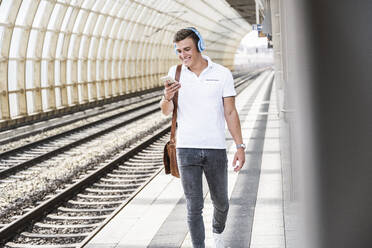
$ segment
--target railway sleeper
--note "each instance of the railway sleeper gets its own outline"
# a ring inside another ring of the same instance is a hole
[[[133,191],[143,184],[107,184],[100,182],[102,183],[94,183],[93,186],[98,187],[106,188],[119,189],[132,189],[132,191]]]
[[[68,203],[78,205],[91,205],[89,206],[96,205],[101,206],[103,207],[113,205],[119,205],[124,201],[120,201],[100,202],[94,201],[96,202],[90,202],[74,200],[69,200]]]
[[[26,152],[29,153],[35,153],[33,152],[41,153],[39,152],[43,153],[45,148],[47,148],[43,146],[46,144],[41,144],[43,145],[39,145],[33,148],[27,150]]]
[[[112,182],[121,182],[130,184],[133,183],[145,183],[148,178],[149,177],[143,178],[129,178],[129,179],[124,177],[124,178],[117,176],[108,176],[105,178],[101,179],[102,181],[107,182],[111,181]]]
[[[16,179],[16,180],[19,179],[23,179],[26,177],[23,175],[12,175],[10,176],[9,177],[9,178]]]
[[[61,233],[68,234],[85,233],[94,231],[97,227],[97,226],[88,227],[84,227],[77,225],[67,225],[71,227],[65,228],[56,228],[52,226],[49,228],[48,228],[33,226],[32,230],[28,231],[28,232],[32,233],[45,234],[59,234]]]
[[[139,171],[137,170],[141,171],[145,170],[146,171],[150,171],[157,170],[158,168],[158,166],[143,166],[141,165],[133,166],[119,165],[118,168],[123,170],[134,171]]]
[[[140,179],[128,179],[117,177],[108,177],[110,178],[105,178],[99,179],[104,182],[115,183],[120,183],[135,184],[142,183],[146,181],[146,178]]]
[[[133,159],[137,159],[137,160],[157,162],[162,162],[163,160],[163,154],[162,156],[158,156],[144,155],[138,155],[140,156],[133,157]]]
[[[106,193],[113,194],[126,194],[128,195],[132,193],[134,191],[132,190],[122,190],[112,189],[92,188],[88,188],[84,190],[87,192],[99,194],[108,194]]]
[[[15,183],[16,181],[17,180],[4,179],[2,180],[0,180],[0,188],[1,187],[5,186],[6,185],[1,185],[2,184]]]
[[[148,153],[159,154],[163,151],[160,149],[154,149],[156,150],[152,149],[155,147],[151,146],[151,147],[149,146],[147,147],[143,150],[139,152],[142,153]],[[159,147],[158,145],[157,147]]]
[[[162,165],[163,163],[163,162],[162,158],[158,160],[146,160],[134,159],[132,158],[127,161],[123,163],[126,164],[130,165],[145,164],[151,164]]]
[[[107,173],[106,176],[113,177],[123,178],[128,179],[147,179],[148,177],[148,175],[141,175],[129,174],[131,175],[127,174],[117,174]],[[113,172],[115,172],[114,170]]]
[[[137,170],[153,168],[158,168],[162,166],[162,163],[154,161],[149,161],[143,160],[142,162],[138,161],[126,162],[120,164],[117,168],[132,169],[137,169]]]
[[[57,234],[47,234],[35,233],[23,232],[19,235],[26,238],[35,238],[52,239],[69,238],[73,238],[84,237],[88,236],[90,232],[86,233],[75,233]]]
[[[44,149],[53,150],[54,150],[62,146],[66,145],[67,144],[58,142],[58,144],[43,144],[43,147],[42,145],[43,150],[45,151]]]
[[[23,162],[27,160],[27,158],[23,159],[19,158],[12,158],[8,157],[7,159],[1,159],[0,161],[0,165],[3,166],[11,165],[11,164]],[[6,168],[8,168],[7,166]]]
[[[44,145],[49,146],[53,146],[58,147],[62,145],[66,145],[70,143],[71,141],[67,139],[59,138],[61,139],[55,140],[49,141],[49,142],[44,144]]]
[[[114,172],[113,173],[123,174],[127,175],[131,175],[135,176],[140,175],[144,175],[148,176],[152,174],[151,173],[144,171],[140,172],[142,171],[132,171],[121,169],[116,169],[112,171]]]
[[[162,167],[163,164],[159,162],[149,161],[145,161],[139,162],[141,161],[138,161],[134,162],[127,162],[120,166],[124,166],[130,168],[146,168],[144,169],[151,168],[157,168]]]
[[[149,151],[151,151],[158,152],[163,150],[166,143],[166,141],[162,142],[156,145],[152,145],[151,147],[145,148]]]
[[[159,148],[161,148],[160,150],[162,149],[167,141],[168,139],[169,141],[169,136],[168,138],[164,139],[166,138],[163,138],[159,140],[156,141],[148,147],[145,149],[150,150],[159,150]]]
[[[59,207],[58,210],[62,212],[112,212],[116,210],[118,208],[95,208],[97,209],[92,208],[88,209],[80,208],[75,208]]]
[[[89,195],[81,193],[77,195],[77,196],[81,198],[96,199],[120,199],[124,200],[128,197],[124,196],[118,195]]]
[[[137,154],[139,155],[148,156],[148,155],[158,157],[162,157],[163,154],[161,150],[153,150],[145,149],[147,150],[143,150]]]
[[[26,151],[23,153],[22,154],[22,158],[28,155],[28,157],[38,157],[39,155],[43,155],[45,153],[45,149],[40,150],[34,151],[36,150],[29,151],[31,150]]]
[[[77,220],[79,221],[84,220],[103,220],[110,216],[111,215],[100,215],[90,216],[84,215],[86,216],[70,216],[50,214],[46,216],[48,218],[46,219],[55,220]]]
[[[44,218],[43,223],[47,223],[53,225],[84,225],[89,224],[87,225],[93,224],[97,224],[97,225],[101,224],[103,220],[101,219],[87,219],[81,220],[63,219],[45,219]]]
[[[19,163],[24,162],[33,158],[35,158],[35,155],[24,153],[19,153],[12,157],[7,158],[14,161],[18,161],[16,162]]]
[[[6,247],[13,248],[74,248],[79,247],[79,245],[75,243],[73,244],[49,245],[40,245],[24,244],[20,244],[12,242],[8,242],[6,245]]]
[[[51,229],[63,229],[72,228],[76,229],[89,228],[95,228],[101,225],[100,224],[100,223],[86,224],[66,225],[60,224],[56,224],[42,223],[38,222],[33,225],[38,228]]]
[[[135,159],[150,160],[156,160],[154,161],[162,160],[162,157],[156,155],[144,154],[137,154],[132,157]]]

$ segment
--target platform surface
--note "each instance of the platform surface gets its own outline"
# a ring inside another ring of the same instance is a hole
[[[285,233],[283,219],[283,199],[281,159],[279,137],[280,131],[275,86],[273,82],[273,71],[268,71],[261,75],[236,98],[236,105],[240,117],[244,142],[247,146],[246,153],[246,164],[239,173],[235,173],[231,165],[235,151],[235,146],[230,135],[226,130],[227,139],[229,166],[228,172],[230,207],[226,228],[223,234],[226,247],[237,248],[285,248]],[[192,248],[191,241],[186,222],[186,207],[180,180],[172,177],[161,172],[121,211],[96,234],[84,247],[89,248],[134,248],[147,247],[170,248],[177,247]],[[212,247],[212,218],[213,208],[208,191],[208,187],[204,179],[205,204],[203,213],[206,233],[206,247]]]

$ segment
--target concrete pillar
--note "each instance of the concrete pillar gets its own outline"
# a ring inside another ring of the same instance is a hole
[[[372,1],[366,0],[354,1],[340,0],[281,0],[286,12],[286,51],[284,56],[287,60],[284,72],[286,76],[285,84],[289,87],[290,102],[295,109],[292,151],[294,155],[293,166],[300,169],[299,180],[303,189],[301,196],[304,215],[302,232],[303,240],[298,247],[313,248],[350,247],[367,248],[372,247],[372,213],[370,209],[372,205],[372,165],[372,116],[371,112],[372,98],[371,70],[372,66],[372,51],[369,45],[372,39],[371,18]]]
[[[281,32],[281,27],[280,0],[271,0],[269,6],[271,9],[272,31],[272,35],[274,54],[275,79],[278,95],[278,105],[280,110],[283,109],[284,96],[283,93],[283,68],[282,55]]]
[[[301,1],[295,0],[281,0],[279,5],[281,15],[280,19],[282,24],[281,29],[282,67],[282,82],[283,104],[282,113],[284,126],[290,135],[287,138],[290,152],[283,164],[283,169],[287,171],[287,179],[290,183],[285,196],[285,203],[284,207],[287,226],[286,228],[287,248],[313,248],[317,247],[318,234],[315,230],[316,222],[316,206],[317,202],[313,190],[313,183],[316,179],[313,169],[314,160],[312,152],[313,144],[311,133],[313,132],[311,102],[308,88],[311,83],[309,80],[309,74],[307,66],[309,55],[307,48],[308,32],[305,20],[306,11]]]
[[[372,55],[371,43],[372,39],[372,30],[370,24],[372,20],[372,2],[368,0],[351,1],[343,0],[307,0],[309,31],[312,35],[310,40],[309,49],[311,55],[311,77],[313,96],[311,100],[314,109],[315,143],[315,153],[318,158],[318,163],[314,164],[318,179],[316,183],[319,187],[318,197],[319,201],[319,225],[317,229],[320,236],[320,248],[337,247],[354,247],[363,248],[372,247],[372,213],[371,209],[372,203],[372,149],[372,85],[371,81]]]
[[[278,103],[280,110],[280,116],[281,124],[280,128],[281,142],[282,171],[283,175],[283,196],[284,200],[283,204],[285,228],[286,232],[286,248],[304,248],[303,242],[300,242],[299,231],[300,227],[299,222],[300,218],[298,218],[299,212],[300,194],[299,192],[301,179],[300,174],[301,167],[298,154],[298,143],[293,134],[296,132],[294,114],[298,110],[296,105],[293,100],[293,84],[301,80],[301,84],[307,82],[297,78],[296,70],[297,72],[296,64],[298,51],[302,49],[302,43],[297,39],[301,36],[302,25],[299,7],[295,5],[295,0],[271,0],[270,2],[272,25],[272,34],[274,53],[275,79]],[[296,32],[299,28],[300,32]]]

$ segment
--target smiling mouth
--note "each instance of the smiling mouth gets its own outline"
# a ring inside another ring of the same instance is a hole
[[[183,61],[186,62],[190,61],[191,59],[191,57],[186,57],[188,58],[184,58]]]

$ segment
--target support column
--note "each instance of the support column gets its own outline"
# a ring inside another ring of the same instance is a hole
[[[319,204],[319,224],[316,229],[319,233],[320,239],[319,248],[340,247],[350,247],[367,248],[372,247],[372,213],[371,209],[372,203],[372,168],[371,164],[372,158],[372,85],[371,81],[372,53],[371,45],[372,31],[370,24],[372,20],[372,2],[368,0],[351,1],[345,0],[306,0],[308,14],[309,32],[311,36],[309,47],[311,58],[312,103],[315,115],[314,122],[316,130],[313,134],[315,138],[315,152],[318,156],[318,162],[314,165],[317,175],[318,194]]]
[[[1,116],[1,120],[8,120],[10,117],[9,101],[8,94],[7,74],[8,70],[8,63],[6,59],[0,57],[0,80],[4,83],[0,83],[0,98]]]
[[[293,98],[296,106],[294,140],[292,151],[295,155],[294,165],[301,170],[300,182],[303,189],[302,196],[302,209],[305,215],[301,245],[296,247],[311,248],[349,247],[367,248],[372,247],[371,231],[372,215],[371,209],[372,203],[371,191],[372,185],[371,177],[372,173],[372,116],[371,112],[372,98],[371,70],[372,66],[372,51],[369,44],[372,39],[371,17],[372,1],[364,0],[355,2],[346,0],[281,0],[286,13],[286,50],[287,66],[284,71],[286,76],[290,94]]]
[[[278,99],[278,107],[280,111],[280,116],[283,117],[284,101],[284,96],[285,96],[284,92],[283,69],[283,63],[282,42],[282,38],[281,27],[282,19],[280,7],[280,0],[271,0],[269,6],[267,6],[271,9],[272,31],[272,35],[274,54],[275,79],[277,89]]]

